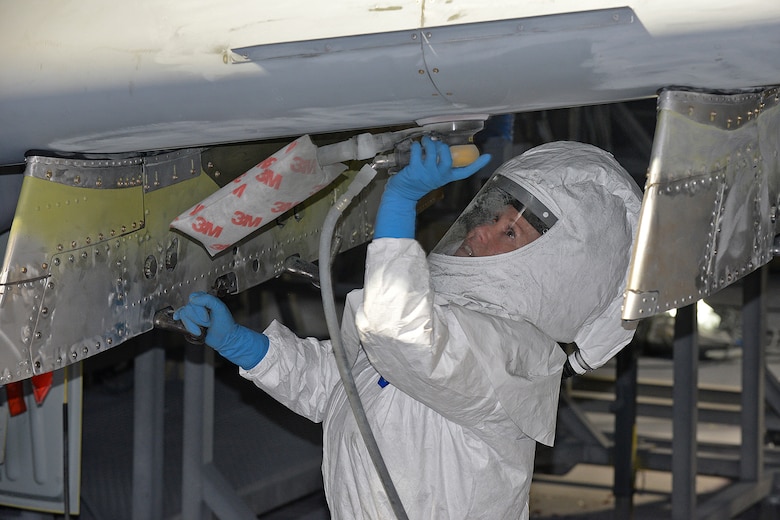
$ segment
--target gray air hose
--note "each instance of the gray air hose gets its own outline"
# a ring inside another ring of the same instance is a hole
[[[324,221],[321,233],[319,248],[319,273],[324,313],[331,340],[332,347],[342,382],[360,432],[395,514],[398,520],[407,520],[408,518],[381,454],[369,424],[356,387],[342,342],[339,323],[335,304],[330,266],[331,252],[333,236],[338,220],[353,198],[361,192],[373,179],[377,172],[371,165],[365,164],[347,190],[329,211]]]

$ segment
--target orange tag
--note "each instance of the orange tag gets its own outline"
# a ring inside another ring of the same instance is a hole
[[[42,374],[36,375],[32,377],[33,393],[37,404],[41,405],[52,386],[53,380],[53,372],[48,372]]]
[[[27,409],[24,397],[23,381],[17,381],[5,385],[10,416],[16,416],[26,412]]]

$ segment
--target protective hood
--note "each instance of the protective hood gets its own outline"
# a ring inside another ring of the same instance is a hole
[[[515,182],[534,196],[555,214],[557,221],[544,235],[517,250],[492,256],[461,257],[432,253],[428,258],[433,288],[440,298],[465,307],[504,317],[529,321],[555,341],[562,343],[576,342],[580,349],[577,360],[583,371],[601,366],[631,340],[634,332],[621,321],[621,306],[641,202],[641,191],[630,176],[609,153],[590,145],[573,142],[553,142],[534,148],[502,165],[495,173]]]

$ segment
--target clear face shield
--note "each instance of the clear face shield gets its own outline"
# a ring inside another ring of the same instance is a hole
[[[556,223],[557,217],[529,192],[512,181],[500,175],[494,175],[482,188],[435,247],[433,253],[457,256],[489,256],[513,251],[531,242],[545,233]]]

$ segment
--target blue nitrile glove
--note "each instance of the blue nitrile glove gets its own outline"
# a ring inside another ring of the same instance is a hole
[[[198,337],[201,333],[200,327],[207,327],[205,343],[213,348],[228,360],[246,370],[254,368],[265,356],[269,347],[269,340],[267,336],[236,324],[228,308],[219,298],[203,292],[195,292],[190,295],[189,303],[174,312],[173,318],[181,321],[189,332]]]
[[[468,166],[452,169],[452,160],[449,147],[446,143],[432,140],[428,135],[422,138],[422,146],[416,142],[412,143],[409,164],[389,179],[385,188],[377,213],[375,227],[374,238],[415,238],[416,203],[428,193],[451,182],[464,179],[472,175],[488,163],[492,157],[488,154],[484,154]],[[423,147],[426,153],[424,159],[422,153]]]

